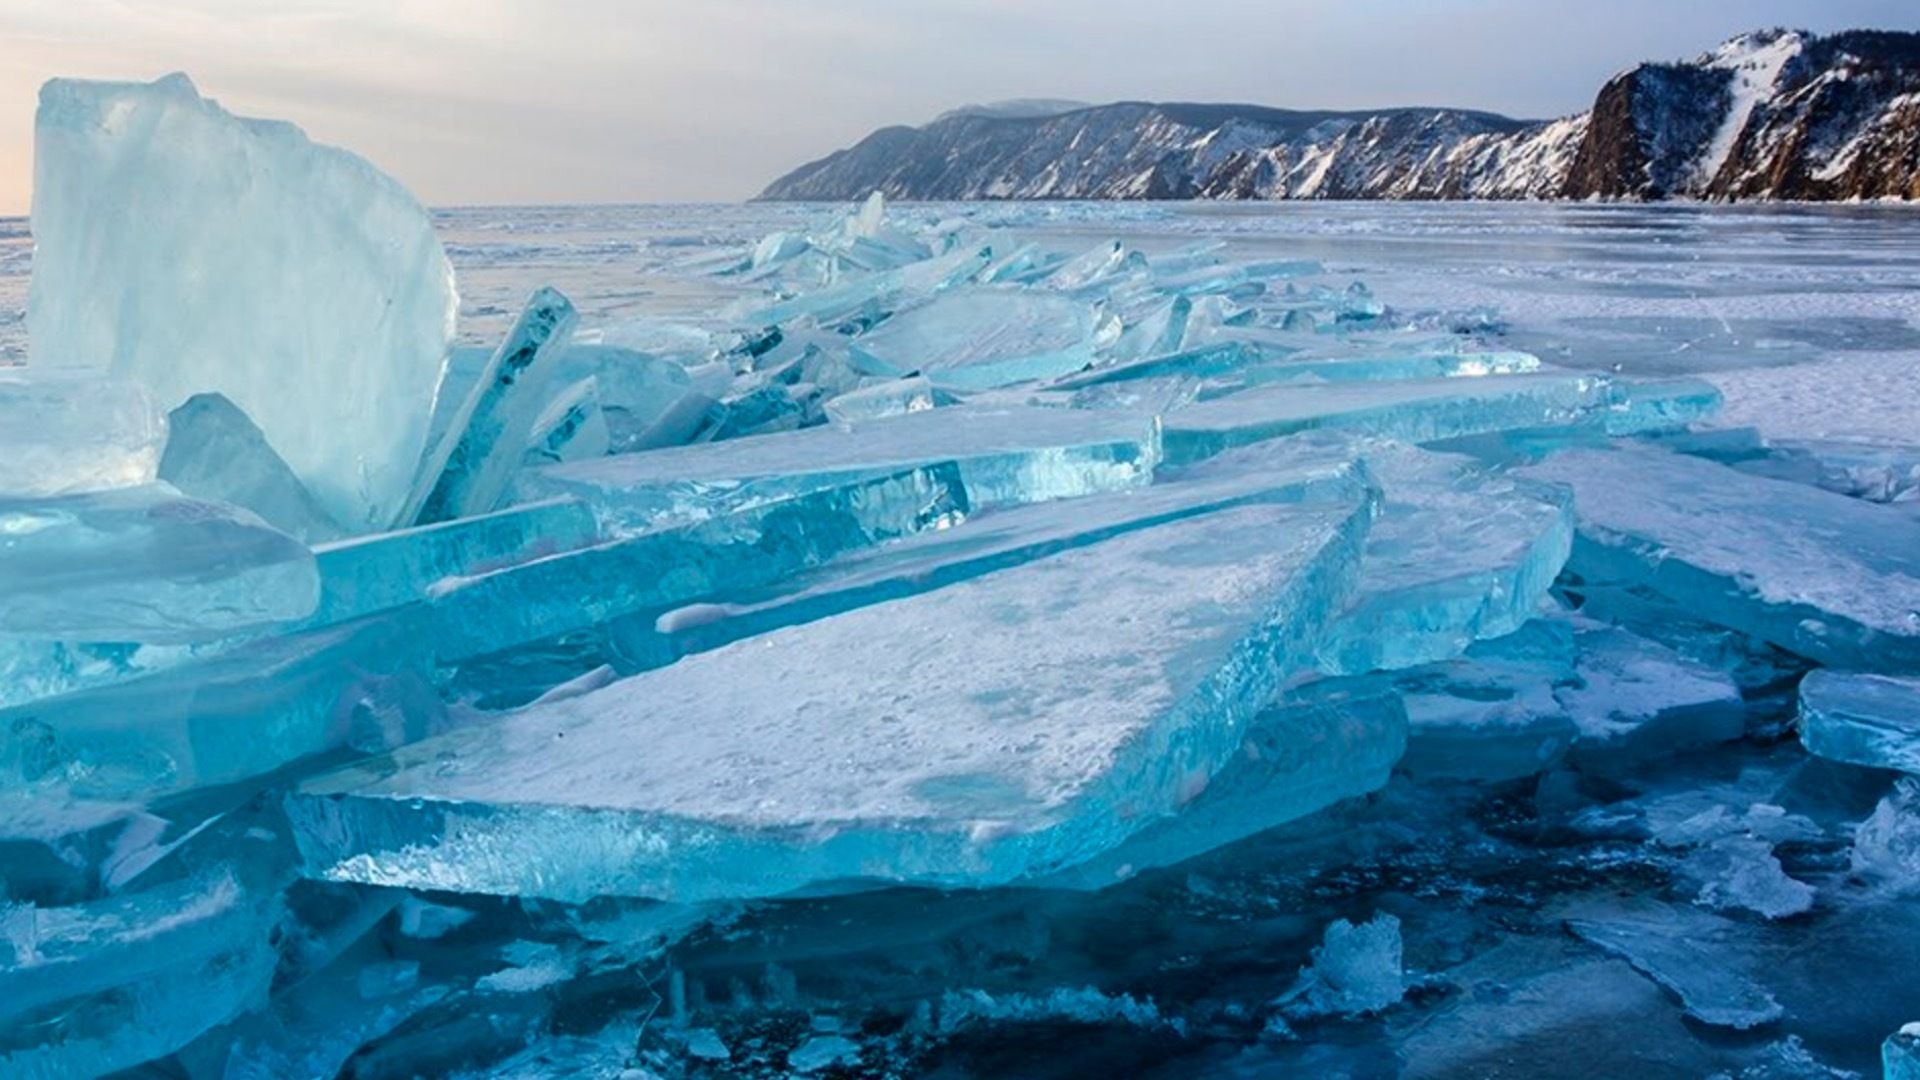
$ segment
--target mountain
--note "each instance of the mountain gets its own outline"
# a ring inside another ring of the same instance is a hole
[[[1087,107],[1072,102],[1024,101],[956,109],[921,127],[892,126],[775,180],[759,197],[768,200],[850,200],[875,190],[902,199],[1661,199],[1920,199],[1920,33],[1852,31],[1825,36],[1776,28],[1742,35],[1691,61],[1642,64],[1607,81],[1586,113],[1551,121],[1524,121],[1472,110],[1410,107],[1369,111],[1299,111],[1250,105],[1128,102]]]

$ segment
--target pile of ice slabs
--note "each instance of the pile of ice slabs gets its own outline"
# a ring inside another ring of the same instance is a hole
[[[1822,667],[1803,687],[1808,747],[1841,761],[1920,772],[1920,522],[1898,510],[1735,467],[1763,450],[1686,432],[1718,404],[1712,387],[1558,370],[1490,344],[1484,317],[1397,312],[1306,262],[1236,262],[1221,245],[1052,251],[958,217],[889,215],[878,198],[813,228],[703,252],[685,267],[739,296],[700,324],[581,327],[567,297],[540,289],[497,349],[453,349],[453,277],[424,211],[389,177],[284,125],[234,118],[177,76],[149,85],[49,83],[39,109],[32,365],[0,377],[0,1072],[28,1076],[98,1074],[159,1059],[190,1076],[434,1073],[447,1052],[508,1058],[535,1032],[645,1022],[662,947],[750,900],[891,887],[1100,889],[1376,790],[1393,774],[1523,776],[1570,756],[1618,768],[1671,746],[1740,736],[1733,669],[1619,626],[1687,628]]]

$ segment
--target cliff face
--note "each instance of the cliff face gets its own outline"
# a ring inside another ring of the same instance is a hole
[[[1774,29],[1743,35],[1690,62],[1641,65],[1606,82],[1588,113],[1549,122],[1525,122],[1482,112],[1432,108],[1353,112],[1299,111],[1248,106],[1147,103],[956,110],[921,128],[891,127],[773,181],[760,198],[846,200],[877,190],[901,199],[1428,199],[1661,198],[1766,199],[1920,198],[1920,34],[1858,31],[1823,37]]]

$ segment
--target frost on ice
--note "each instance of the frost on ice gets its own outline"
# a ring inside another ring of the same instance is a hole
[[[1920,526],[1903,505],[1912,446],[1784,442],[1712,427],[1721,391],[1693,378],[1646,381],[1546,364],[1480,316],[1421,321],[1308,259],[1239,260],[1230,243],[1136,244],[1162,218],[1102,208],[1008,208],[1019,241],[976,207],[783,212],[773,233],[676,250],[662,271],[724,298],[697,319],[612,323],[542,287],[492,348],[448,350],[452,281],[423,211],[389,179],[278,124],[233,119],[176,77],[150,86],[52,83],[42,103],[32,368],[0,385],[0,1072],[85,1075],[150,1064],[172,1076],[911,1073],[1037,1031],[1119,1031],[1192,1073],[1222,1064],[1279,1075],[1468,1075],[1496,1059],[1544,1076],[1654,1055],[1689,1075],[1834,1075],[1829,1054],[1858,1069],[1919,1005],[1898,988],[1919,960],[1920,794],[1920,691]],[[1049,241],[1051,217],[1123,228]],[[1850,980],[1891,987],[1870,1001],[1831,988]],[[1909,1069],[1912,1036],[1895,1035],[1886,1061]]]

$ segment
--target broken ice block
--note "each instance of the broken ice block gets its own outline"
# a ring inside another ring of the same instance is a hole
[[[1086,367],[1093,362],[1095,313],[1091,306],[1063,296],[1041,292],[982,288],[945,295],[921,307],[903,312],[851,343],[854,355],[870,374],[898,377],[919,373],[943,387],[976,390],[1054,377]]]
[[[1920,524],[1887,508],[1789,482],[1761,478],[1699,458],[1650,450],[1568,451],[1521,470],[1522,475],[1572,486],[1578,530],[1569,566],[1589,607],[1602,610],[1622,593],[1642,602],[1648,594],[1662,598],[1677,614],[1738,630],[1820,663],[1864,668],[1920,666]]]
[[[966,491],[956,467],[951,462],[867,474],[845,484],[784,498],[761,500],[741,508],[690,521],[677,522],[569,552],[463,578],[449,578],[430,590],[432,635],[439,660],[450,663],[581,630],[636,611],[657,615],[726,590],[749,590],[844,552],[951,524],[967,514]]]
[[[1920,678],[1837,672],[1822,669],[1810,672],[1799,685],[1799,738],[1810,753],[1832,760],[1920,775]]]
[[[421,475],[426,486],[408,515],[410,524],[430,524],[491,511],[495,507],[519,464],[543,405],[542,389],[548,384],[555,355],[565,346],[577,317],[572,303],[557,291],[545,286],[535,292],[482,373],[461,411],[454,415],[436,453]]]
[[[930,410],[872,421],[852,430],[827,427],[597,459],[534,471],[520,482],[523,495],[573,495],[589,502],[609,525],[636,529],[668,521],[698,519],[738,507],[843,486],[881,472],[946,462],[960,469],[972,509],[1041,501],[1144,485],[1160,458],[1159,427],[1154,417],[1120,412],[1033,408],[959,407]]]
[[[1619,436],[1675,431],[1709,418],[1719,410],[1723,398],[1719,389],[1711,383],[1696,378],[1617,382],[1611,386],[1603,425],[1608,435]]]
[[[777,895],[811,884],[850,881],[992,886],[1060,869],[1100,853],[1191,797],[1227,759],[1351,579],[1367,513],[1252,504],[1144,530],[932,592],[776,631],[616,683],[595,693],[522,711],[306,783],[289,802],[309,874],[335,880],[577,899],[609,894],[691,899]]]
[[[1738,961],[1728,956],[1728,939],[1742,932],[1740,925],[1701,911],[1648,902],[1643,905],[1599,911],[1585,917],[1566,920],[1570,932],[1607,953],[1620,957],[1679,999],[1688,1015],[1706,1024],[1743,1030],[1778,1020],[1784,1010],[1766,989],[1732,965]]]
[[[1880,801],[1871,815],[1855,829],[1850,865],[1853,876],[1869,882],[1882,891],[1896,896],[1920,891],[1920,778],[1906,777],[1897,782],[1893,791]]]
[[[1604,403],[1606,380],[1590,375],[1537,373],[1484,378],[1333,383],[1322,385],[1274,385],[1204,402],[1167,415],[1165,437],[1169,463],[1191,462],[1236,446],[1307,430],[1335,429],[1417,443],[1510,429],[1576,423]]]
[[[1301,1018],[1340,1015],[1363,1015],[1379,1012],[1400,1002],[1406,991],[1400,920],[1389,913],[1357,925],[1343,918],[1328,925],[1321,945],[1312,951],[1312,964],[1302,971],[1298,983],[1279,1000],[1285,1015]]]
[[[1920,1080],[1920,1021],[1904,1026],[1883,1044],[1882,1059],[1885,1080]]]
[[[1745,708],[1739,689],[1725,671],[1685,656],[1664,645],[1617,627],[1595,625],[1581,628],[1575,638],[1578,654],[1576,681],[1555,690],[1555,697],[1579,731],[1573,759],[1583,767],[1623,764],[1641,758],[1730,741],[1745,735]]]
[[[314,553],[321,579],[321,598],[307,625],[330,625],[423,599],[437,582],[479,575],[584,546],[599,538],[592,511],[576,500],[560,499],[525,505],[445,523],[400,530],[319,546]]]
[[[522,465],[541,465],[601,456],[610,450],[611,438],[599,397],[597,378],[590,376],[567,386],[544,407],[530,426],[527,446],[522,459]]]
[[[37,369],[30,373],[0,372],[0,498],[45,497],[152,483],[167,434],[165,419],[138,383],[122,380],[75,377],[40,377]]]
[[[1399,672],[1395,677],[1410,723],[1409,744],[1400,766],[1414,775],[1500,781],[1533,775],[1557,765],[1574,741],[1576,729],[1554,698],[1555,689],[1575,678],[1573,636],[1561,619],[1536,619],[1506,637],[1474,643],[1460,659]]]
[[[923,375],[908,378],[894,379],[843,393],[830,399],[823,408],[829,421],[846,426],[853,426],[862,422],[931,409],[939,406],[956,404],[953,396],[937,389]]]
[[[425,442],[427,410],[440,381],[456,309],[452,272],[426,212],[399,184],[354,154],[312,143],[291,123],[235,118],[177,73],[148,84],[54,80],[43,86],[36,122],[33,276],[27,318],[35,368],[98,368],[145,385],[164,409],[199,393],[220,392],[250,417],[333,519],[354,532],[387,526],[400,514]]]
[[[1547,486],[1474,475],[1464,459],[1378,443],[1366,451],[1367,465],[1386,492],[1380,516],[1370,532],[1356,594],[1319,649],[1323,669],[1334,674],[1360,674],[1373,670],[1406,668],[1458,656],[1471,642],[1510,634],[1535,615],[1566,559],[1572,540],[1572,510]]]
[[[720,364],[706,364],[691,368],[672,360],[613,345],[574,343],[558,355],[555,378],[566,380],[593,379],[607,427],[609,451],[619,453],[684,444],[694,436],[708,410],[732,383],[732,372]]]
[[[389,738],[423,737],[439,719],[439,702],[425,688],[428,643],[415,625],[398,619],[367,621],[300,634],[260,639],[208,658],[191,660],[144,676],[0,710],[0,730],[11,731],[24,755],[11,769],[0,769],[0,783],[68,777],[75,794],[92,798],[135,798],[238,780],[269,772],[300,758],[361,741],[383,747]]]
[[[1136,530],[1248,502],[1349,503],[1369,497],[1370,476],[1348,444],[1334,440],[1279,440],[1218,457],[1170,481],[1143,488],[969,515],[961,523],[876,547],[858,548],[810,571],[753,588],[744,580],[723,581],[720,602],[664,615],[650,628],[618,627],[630,645],[636,635],[657,634],[671,639],[670,645],[656,645],[643,651],[678,654],[710,649],[751,635],[938,588]]]
[[[278,529],[311,544],[339,538],[344,533],[268,443],[259,428],[222,394],[198,394],[169,413],[166,449],[159,462],[159,478],[187,495],[245,507]]]
[[[302,618],[314,610],[320,585],[312,555],[306,547],[241,509],[184,497],[164,484],[41,499],[0,499],[0,636],[103,642],[186,643],[209,640]]]

